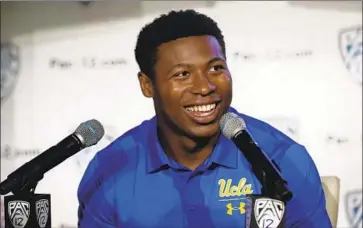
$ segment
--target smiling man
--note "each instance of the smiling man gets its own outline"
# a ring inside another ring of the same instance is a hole
[[[185,10],[163,15],[144,27],[139,34],[135,51],[136,59],[140,69],[138,76],[141,90],[145,97],[153,99],[156,116],[125,133],[96,155],[88,166],[78,190],[79,205],[79,228],[143,227],[158,228],[194,227],[202,228],[217,227],[245,227],[246,207],[246,195],[260,193],[261,185],[252,171],[249,163],[233,142],[221,135],[219,127],[219,119],[227,112],[234,112],[244,119],[251,134],[269,157],[275,160],[295,197],[287,205],[286,227],[330,228],[331,224],[325,208],[325,198],[317,169],[305,148],[264,122],[258,120],[238,112],[230,106],[232,98],[232,78],[227,66],[226,51],[223,35],[217,25],[211,18],[191,10]]]

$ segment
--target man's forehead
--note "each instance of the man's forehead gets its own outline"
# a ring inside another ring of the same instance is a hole
[[[174,40],[163,44],[159,47],[158,54],[159,60],[170,62],[184,62],[184,61],[196,58],[205,58],[209,60],[210,58],[219,57],[223,58],[223,54],[219,43],[214,37],[210,36],[193,36],[191,37],[187,37]]]
[[[196,36],[191,36],[178,38],[174,40],[169,41],[164,43],[159,46],[159,49],[175,48],[189,46],[196,46],[196,44],[200,45],[201,44],[216,46],[220,47],[220,45],[216,38],[214,36],[206,35],[200,35]]]

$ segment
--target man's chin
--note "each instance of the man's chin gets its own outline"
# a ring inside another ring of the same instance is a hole
[[[219,127],[218,123],[212,123],[214,124],[203,125],[195,127],[189,130],[190,134],[191,137],[197,139],[206,139],[211,138],[219,134]]]

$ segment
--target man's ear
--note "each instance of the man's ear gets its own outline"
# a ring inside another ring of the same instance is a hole
[[[142,72],[139,72],[138,74],[139,84],[140,82],[140,87],[142,92],[145,97],[150,98],[154,96],[154,88],[153,86],[152,81],[147,75]]]

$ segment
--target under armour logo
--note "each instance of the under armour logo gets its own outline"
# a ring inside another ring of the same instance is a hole
[[[234,210],[239,210],[240,212],[240,214],[244,214],[245,212],[245,203],[241,202],[239,203],[239,207],[232,207],[232,203],[229,203],[226,205],[227,209],[227,213],[228,215],[232,215]]]

